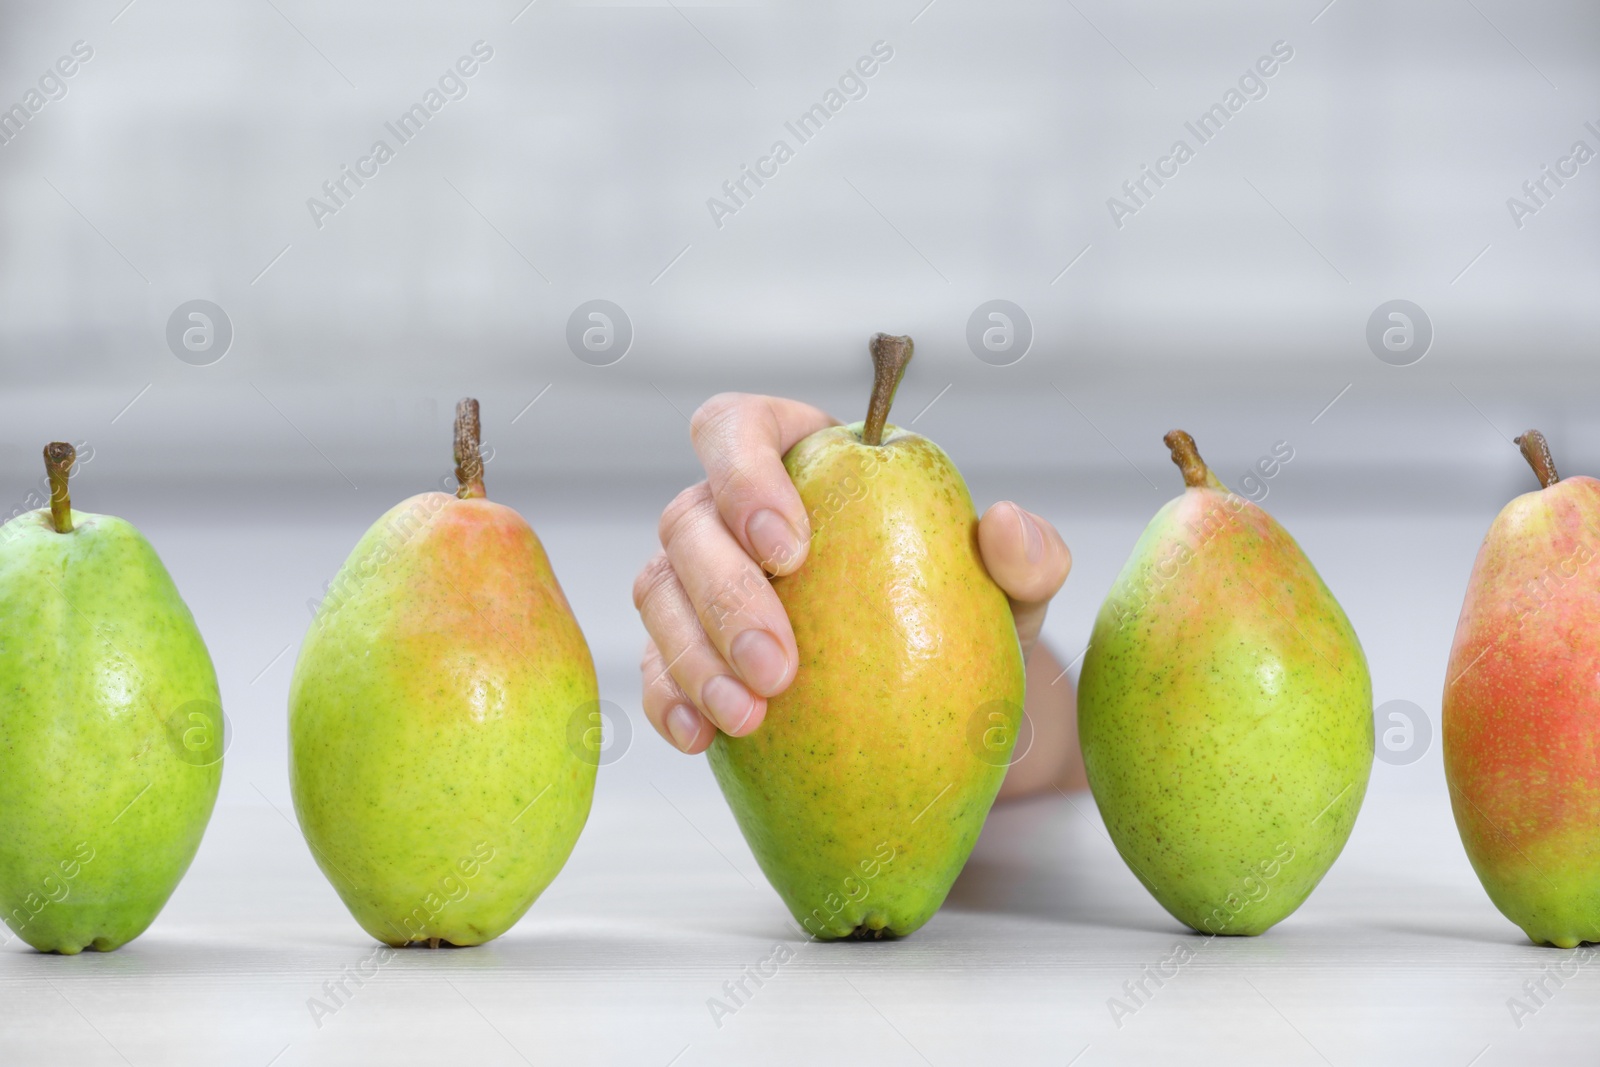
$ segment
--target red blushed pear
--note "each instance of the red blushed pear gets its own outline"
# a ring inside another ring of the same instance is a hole
[[[587,818],[598,761],[598,697],[591,655],[535,532],[515,510],[486,499],[479,451],[477,402],[465,399],[458,407],[456,433],[457,494],[421,493],[392,508],[362,538],[333,582],[301,649],[290,690],[290,772],[295,808],[313,855],[361,927],[388,944],[475,945],[495,938],[515,923],[562,868]]]
[[[1494,904],[1535,942],[1565,948],[1600,939],[1600,480],[1583,476],[1560,479],[1543,435],[1533,429],[1516,439],[1543,487],[1512,500],[1495,519],[1478,553],[1455,634],[1443,698],[1443,757],[1455,817],[1468,857]]]

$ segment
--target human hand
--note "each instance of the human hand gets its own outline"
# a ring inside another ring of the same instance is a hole
[[[654,728],[684,753],[704,752],[719,729],[733,736],[747,735],[761,724],[768,700],[792,683],[799,659],[793,631],[768,577],[793,573],[805,560],[810,534],[809,518],[781,460],[799,440],[838,421],[815,407],[784,398],[731,393],[716,395],[699,407],[691,421],[691,440],[708,478],[680,493],[663,511],[658,529],[663,548],[644,567],[634,582],[634,600],[650,636],[641,664],[644,712]],[[1009,597],[1026,661],[1038,636],[1049,601],[1064,583],[1071,566],[1070,551],[1051,524],[1007,501],[990,506],[979,522],[979,547],[986,569]]]

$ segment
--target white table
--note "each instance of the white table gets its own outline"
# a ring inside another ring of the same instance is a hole
[[[754,863],[707,775],[650,766],[638,751],[629,755],[662,791],[608,782],[571,863],[519,926],[498,941],[473,950],[405,950],[335,998],[325,989],[375,949],[343,909],[291,825],[268,806],[220,808],[200,857],[161,919],[145,936],[113,954],[55,958],[10,945],[0,956],[0,1062],[95,1064],[487,1064],[984,1063],[1471,1063],[1592,1062],[1600,982],[1583,970],[1517,1028],[1505,1003],[1559,955],[1531,945],[1493,909],[1468,870],[1442,802],[1396,795],[1369,801],[1346,853],[1302,910],[1261,938],[1204,940],[1181,930],[1136,883],[1110,847],[1088,795],[1021,802],[998,810],[944,910],[918,934],[900,943],[804,944]],[[1182,943],[1196,955],[1117,1027],[1108,999],[1136,1005],[1123,987]],[[721,986],[786,942],[795,955],[730,1015],[715,1021],[707,1000],[733,1004]],[[312,997],[337,1010],[313,1013]]]
[[[534,517],[597,653],[604,696],[628,708],[635,736],[624,757],[601,769],[594,811],[568,866],[516,929],[484,948],[402,952],[318,1025],[307,1002],[374,950],[314,865],[288,807],[284,701],[294,649],[309,617],[304,607],[373,516],[368,496],[341,502],[212,500],[210,510],[175,513],[147,498],[101,504],[137,519],[167,559],[212,646],[234,730],[220,803],[196,862],[163,914],[144,936],[111,955],[41,956],[13,941],[0,952],[0,1063],[179,1065],[430,1064],[929,1064],[1275,1063],[1316,1065],[1593,1063],[1599,1057],[1600,979],[1584,970],[1517,1027],[1506,1004],[1562,954],[1533,946],[1494,909],[1470,870],[1450,817],[1437,746],[1411,767],[1379,765],[1347,851],[1298,913],[1262,937],[1205,942],[1183,931],[1136,882],[1110,846],[1088,794],[1019,802],[997,809],[943,912],[902,943],[801,944],[750,854],[703,761],[679,757],[649,732],[637,710],[638,625],[627,596],[633,572],[655,539],[649,501],[577,518],[552,505],[513,500]],[[1407,697],[1433,713],[1464,578],[1488,517],[1308,513],[1284,517],[1343,600],[1367,646],[1378,700]],[[1065,529],[1078,561],[1068,594],[1049,622],[1051,640],[1070,656],[1082,647],[1092,612],[1148,514],[1083,514],[1066,499],[1042,508]],[[1181,942],[1199,953],[1118,1028],[1107,1002]],[[784,940],[795,957],[718,1028],[706,1003]]]

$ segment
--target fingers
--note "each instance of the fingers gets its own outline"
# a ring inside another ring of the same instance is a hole
[[[662,513],[659,531],[666,558],[697,614],[702,631],[720,658],[752,692],[765,696],[775,695],[788,686],[799,659],[793,636],[783,605],[764,575],[723,523],[707,483],[702,482],[679,494]]]
[[[694,606],[664,552],[652,558],[634,581],[634,602],[667,670],[681,691],[718,729],[739,737],[757,728],[765,714],[766,701],[735,677],[707,636]]]
[[[1050,599],[1059,591],[1071,570],[1071,554],[1062,538],[1049,522],[1008,501],[994,504],[984,513],[979,526],[979,545],[985,566],[996,582],[1010,597],[1019,637],[1025,654],[1029,652],[1038,636]]]
[[[804,507],[782,464],[783,454],[802,437],[836,422],[820,410],[792,400],[740,394],[720,394],[703,403],[691,420],[691,440],[707,472],[707,480],[681,493],[663,512],[659,529],[663,551],[650,561],[635,581],[634,598],[651,638],[642,666],[646,715],[659,732],[684,752],[702,752],[718,729],[737,737],[756,729],[765,715],[766,699],[789,686],[799,663],[791,626],[766,576],[792,572],[804,558],[810,531]]]
[[[691,702],[672,676],[655,642],[647,641],[640,668],[643,694],[643,710],[649,722],[661,735],[681,751],[690,754],[698,754],[707,748],[715,736],[716,729]]]
[[[770,574],[789,574],[803,561],[810,531],[805,509],[781,462],[784,453],[804,436],[838,422],[815,407],[790,399],[726,392],[712,397],[698,408],[691,420],[691,440],[707,474],[712,498],[726,528],[750,558]]]

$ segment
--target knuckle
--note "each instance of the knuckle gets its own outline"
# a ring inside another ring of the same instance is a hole
[[[633,586],[633,598],[636,609],[644,613],[649,603],[676,580],[675,572],[663,553],[657,553],[645,565],[636,577]],[[647,646],[647,657],[650,650]]]
[[[698,527],[716,512],[707,483],[702,481],[680,492],[663,511],[658,528],[658,536],[661,544],[666,547],[676,538]]]
[[[701,404],[692,415],[690,421],[690,431],[691,441],[698,444],[706,434],[737,418],[753,398],[748,394],[733,392],[725,392],[714,395]]]
[[[652,669],[647,669],[642,678],[642,699],[645,709],[653,711],[663,711],[669,704],[685,701],[681,688],[670,670],[663,665],[657,665]]]

